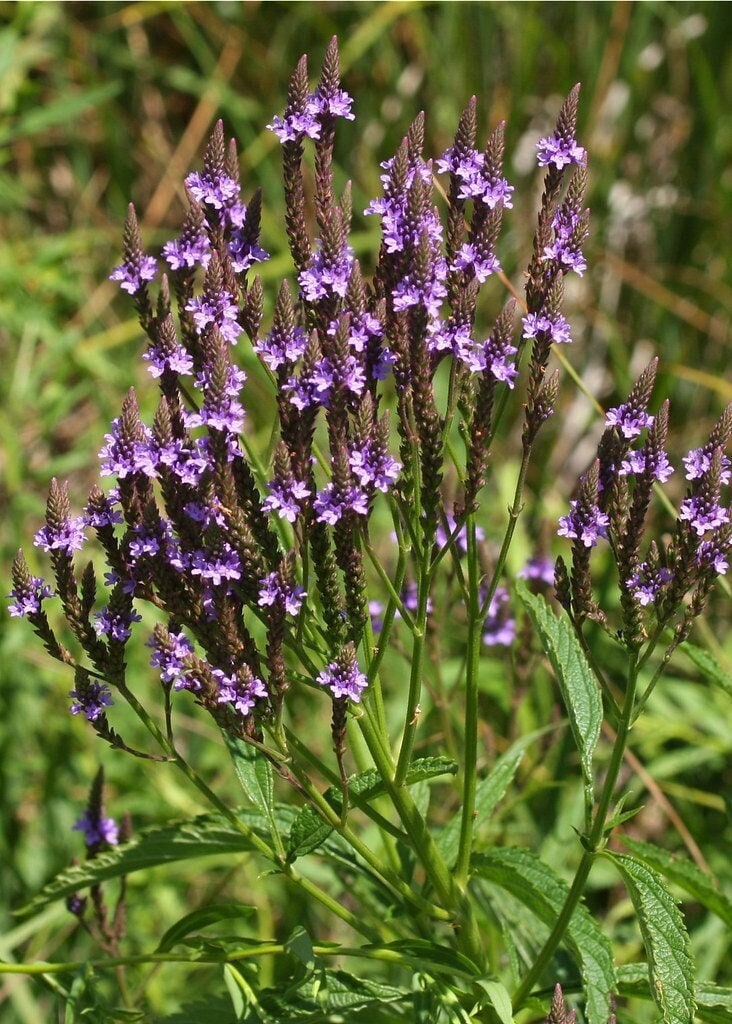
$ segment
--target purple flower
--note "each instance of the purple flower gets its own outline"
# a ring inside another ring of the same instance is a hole
[[[416,581],[409,581],[404,585],[400,594],[401,601],[403,606],[408,613],[415,614],[418,610],[419,600],[418,587]],[[427,615],[431,615],[433,611],[433,603],[432,598],[428,596],[426,608]],[[395,619],[401,618],[401,614],[398,608],[395,613]]]
[[[216,210],[220,210],[231,205],[238,198],[240,191],[240,186],[235,180],[223,173],[210,174],[206,173],[202,174],[194,172],[186,177],[185,182],[186,188],[194,200],[202,205],[207,205]]]
[[[326,666],[317,677],[316,682],[320,685],[327,687],[335,699],[348,698],[355,703],[360,703],[362,692],[368,684],[366,676],[359,669],[353,644],[349,643],[342,648],[337,658]]]
[[[456,148],[452,147],[445,151],[442,157],[436,161],[436,167],[439,173],[451,173],[461,180],[457,198],[464,199],[473,199],[492,209],[500,206],[507,209],[512,209],[511,195],[514,189],[504,178],[499,178],[485,173],[485,155],[475,150],[471,150],[461,155]]]
[[[652,478],[664,483],[670,478],[674,471],[665,452],[661,451],[654,455],[650,452],[644,450],[640,451],[630,451],[622,462],[618,472],[620,476],[632,475],[639,476],[649,471]]]
[[[290,482],[280,482],[274,479],[269,483],[270,493],[263,501],[263,509],[268,512],[275,511],[279,517],[293,523],[302,512],[303,506],[311,496],[312,492],[305,482],[294,479]]]
[[[175,690],[188,689],[200,690],[200,682],[187,673],[185,663],[187,658],[193,654],[193,646],[183,632],[170,632],[156,627],[156,631],[146,644],[154,650],[150,662],[150,666],[159,668],[161,680],[166,686],[172,684]]]
[[[523,330],[523,338],[528,339],[535,338],[540,333],[548,334],[552,342],[558,344],[571,343],[570,327],[563,315],[559,313],[554,313],[548,316],[531,313],[522,318]]]
[[[238,322],[238,307],[232,296],[226,291],[222,291],[218,296],[206,298],[202,297],[190,299],[185,308],[191,313],[199,333],[203,332],[209,325],[215,324],[223,337],[229,344],[236,345],[239,336],[244,330]]]
[[[352,98],[346,91],[339,89],[328,89],[318,86],[310,98],[308,105],[310,110],[318,117],[342,117],[347,120],[355,120],[355,115],[351,112]]]
[[[142,358],[150,363],[148,370],[153,378],[159,378],[165,372],[174,373],[180,375],[190,375],[193,371],[193,359],[189,352],[181,346],[178,345],[170,351],[165,350],[159,346],[152,346],[143,354]]]
[[[94,722],[105,714],[105,708],[114,705],[108,685],[90,680],[83,684],[77,683],[78,689],[70,691],[69,696],[75,700],[70,707],[71,714],[76,715],[83,713],[88,721]]]
[[[106,636],[120,643],[125,643],[131,635],[131,623],[141,621],[141,616],[133,610],[125,611],[114,611],[108,607],[94,615],[95,621],[93,627],[98,636]]]
[[[229,675],[218,669],[213,669],[212,674],[218,684],[219,691],[217,699],[218,703],[230,703],[236,711],[244,717],[248,716],[255,706],[258,700],[267,697],[268,693],[265,683],[259,678],[255,677],[247,670],[233,673]]]
[[[84,526],[84,517],[74,517],[56,525],[47,524],[36,533],[34,539],[34,545],[48,552],[55,550],[63,551],[69,555],[73,552],[82,549],[85,543]]]
[[[94,815],[87,809],[73,826],[72,830],[83,832],[85,843],[89,848],[105,844],[112,846],[118,844],[118,827],[113,818],[105,818],[100,814]]]
[[[383,621],[382,616],[384,612],[384,605],[379,600],[371,600],[368,604],[368,610],[371,621],[371,628],[374,633],[379,633],[383,628]]]
[[[202,231],[190,236],[184,234],[178,239],[169,241],[163,246],[162,255],[173,270],[192,269],[199,266],[206,270],[211,258],[211,245],[208,236]]]
[[[571,511],[568,515],[560,518],[559,523],[558,535],[578,540],[587,548],[594,547],[600,538],[606,538],[609,524],[609,516],[601,511],[597,505],[580,507],[579,501],[570,501]]]
[[[152,433],[148,428],[144,428],[145,442],[131,441],[126,437],[122,417],[114,419],[111,424],[112,432],[103,436],[108,443],[99,451],[99,457],[102,461],[100,476],[114,475],[120,480],[138,472],[149,477],[154,477],[158,474],[155,465],[157,458],[154,439]]]
[[[557,135],[552,135],[541,139],[537,145],[539,150],[537,157],[539,166],[547,166],[552,163],[559,170],[568,165],[575,164],[581,167],[585,167],[587,162],[587,154],[585,149],[577,143],[574,138],[567,138]]]
[[[573,270],[581,277],[587,265],[583,255],[579,248],[579,242],[584,233],[579,213],[561,207],[556,212],[554,217],[553,226],[555,238],[552,244],[544,247],[543,260],[551,259],[559,263],[564,271]]]
[[[334,526],[347,512],[351,511],[358,515],[368,516],[368,496],[360,487],[354,486],[349,488],[344,492],[331,482],[327,484],[323,490],[319,491],[314,500],[313,506],[317,520]]]
[[[514,642],[516,635],[516,622],[510,615],[510,601],[508,593],[504,587],[498,587],[489,605],[484,625],[483,643],[488,646],[509,646]]]
[[[673,578],[673,573],[665,567],[651,567],[645,562],[640,564],[627,582],[628,588],[640,605],[646,606],[656,601]]]
[[[215,586],[220,586],[224,581],[237,580],[241,578],[241,564],[238,553],[225,541],[217,553],[196,550],[191,557],[191,574],[200,577]]]
[[[10,593],[9,597],[15,599],[9,606],[9,614],[13,617],[26,617],[36,615],[40,613],[43,600],[54,596],[50,587],[43,578],[31,576],[26,583],[20,584]]]
[[[123,523],[124,519],[121,512],[114,508],[116,502],[111,495],[99,499],[101,500],[93,507],[87,504],[83,520],[86,525],[96,529],[102,529],[108,527],[112,527]]]
[[[480,283],[484,283],[487,278],[493,274],[501,271],[502,267],[498,258],[492,253],[482,254],[476,245],[464,243],[456,255],[452,269],[460,270],[466,272],[472,269],[475,277]]]
[[[697,563],[702,570],[707,569],[711,570],[717,575],[725,575],[729,567],[730,539],[722,540],[715,538],[700,543],[696,551]]]
[[[144,282],[153,280],[157,272],[157,264],[154,258],[140,253],[114,268],[110,276],[110,280],[119,281],[122,289],[133,295],[143,287]]]
[[[305,352],[308,339],[304,329],[294,326],[285,333],[272,331],[254,345],[254,349],[273,372],[281,366],[290,363],[294,364]]]
[[[550,586],[554,585],[554,563],[550,558],[541,556],[535,556],[528,560],[518,574],[520,578],[539,581]]]
[[[301,273],[298,279],[305,299],[313,303],[325,298],[330,298],[334,295],[341,297],[345,296],[353,265],[353,251],[350,246],[344,245],[340,253],[334,255],[326,253],[319,238],[316,242],[316,251],[308,268]]]
[[[373,487],[385,493],[390,489],[397,480],[403,466],[386,452],[376,439],[372,439],[358,448],[354,448],[349,455],[349,462],[353,473],[359,481],[362,487]]]
[[[606,414],[605,423],[606,427],[616,427],[624,437],[629,440],[640,435],[642,429],[652,427],[655,418],[633,404],[626,403],[617,407],[609,409]]]
[[[235,273],[239,274],[243,273],[255,264],[269,260],[269,254],[250,237],[242,231],[235,231],[232,236],[228,247],[233,269]]]
[[[712,452],[705,448],[698,448],[690,451],[683,459],[686,469],[686,478],[692,480],[701,478],[710,470],[712,462]],[[732,463],[729,458],[723,454],[721,461],[720,483],[724,485],[730,483]]]
[[[513,388],[518,371],[512,358],[517,352],[517,348],[509,344],[502,344],[500,339],[493,335],[481,344],[477,342],[463,332],[456,334],[455,341],[455,356],[466,364],[472,372],[476,373],[488,371],[497,381],[506,383],[509,388]]]
[[[286,612],[291,615],[297,614],[307,594],[302,586],[297,586],[282,580],[279,573],[273,571],[261,581],[258,600],[257,604],[261,607],[277,605],[284,607]]]
[[[695,531],[699,537],[726,524],[730,521],[729,510],[710,499],[700,495],[685,499],[681,504],[679,515],[679,520],[688,522]]]

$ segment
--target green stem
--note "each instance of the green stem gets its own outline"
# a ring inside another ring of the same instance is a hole
[[[533,987],[548,965],[564,936],[573,915],[583,895],[586,883],[597,852],[604,846],[607,817],[614,794],[618,776],[624,756],[633,717],[637,687],[638,673],[637,652],[630,655],[627,689],[607,772],[591,831],[583,843],[584,851],[568,895],[551,932],[531,969],[512,996],[512,1004],[514,1011],[520,1008],[532,992]]]
[[[431,542],[425,541],[420,562],[418,581],[418,606],[415,618],[411,660],[409,690],[407,699],[402,740],[394,782],[397,787],[403,787],[412,757],[420,711],[419,705],[421,693],[427,625],[427,614],[431,577],[429,566]]]
[[[463,795],[459,847],[455,871],[456,884],[462,888],[467,884],[472,847],[475,811],[478,740],[478,688],[479,660],[481,640],[479,586],[479,566],[474,518],[471,514],[466,522],[468,551],[468,630],[465,681],[465,721],[463,779]]]

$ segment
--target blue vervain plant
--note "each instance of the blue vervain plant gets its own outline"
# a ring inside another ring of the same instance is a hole
[[[514,191],[503,175],[503,124],[477,149],[476,100],[466,106],[451,147],[433,164],[424,158],[422,114],[382,170],[383,194],[364,211],[381,220],[381,241],[371,275],[365,275],[350,246],[351,192],[334,193],[333,152],[337,123],[353,120],[351,97],[341,88],[335,38],[313,93],[304,56],[291,79],[286,110],[269,125],[282,144],[287,234],[295,275],[277,290],[270,327],[264,330],[260,193],[243,203],[235,148],[217,123],[198,172],[185,178],[189,207],[180,236],[161,249],[168,273],[145,250],[132,206],[124,228],[124,261],[111,274],[132,297],[149,345],[143,357],[161,392],[157,412],[146,426],[131,389],[101,451],[101,472],[114,486],[92,488],[83,516],[73,517],[66,485],[53,481],[37,543],[51,558],[53,584],[33,575],[21,552],[14,563],[11,614],[27,617],[49,654],[74,672],[70,709],[115,749],[178,768],[210,806],[206,814],[133,833],[105,816],[101,771],[77,826],[86,839],[87,859],[51,881],[27,908],[33,912],[60,897],[101,947],[95,971],[164,962],[221,964],[237,1020],[572,1021],[566,995],[590,1024],[614,1020],[615,1000],[638,995],[654,1001],[663,1021],[684,1024],[726,998],[695,985],[684,922],[664,876],[724,917],[731,907],[702,873],[639,841],[608,845],[628,816],[618,782],[633,725],[728,564],[732,527],[721,492],[729,484],[732,408],[727,408],[705,443],[685,456],[687,490],[678,510],[650,515],[655,494],[674,472],[667,453],[668,403],[650,413],[657,360],[642,373],[624,403],[608,411],[596,455],[556,531],[569,552],[552,563],[540,545],[517,580],[508,579],[508,558],[528,493],[527,475],[542,426],[555,411],[560,386],[551,353],[572,340],[562,309],[565,276],[584,273],[586,153],[576,138],[579,86],[564,101],[553,133],[537,142],[543,187],[523,298],[503,275],[496,245]],[[104,904],[104,882],[149,866],[209,853],[252,858],[320,908],[323,936],[199,935],[200,930],[251,912],[238,904],[198,908],[170,927],[146,955],[125,955],[123,888],[113,912]],[[575,854],[556,872],[534,849],[490,843],[484,826],[516,777],[531,744],[546,752],[566,723],[575,747],[583,805]],[[567,719],[503,743],[499,758],[482,753],[489,655],[513,645],[534,676],[550,664]],[[180,701],[192,701],[212,717],[243,789],[245,805],[229,806],[180,750],[175,713]],[[583,901],[592,867],[601,858],[615,868],[635,907],[645,950],[644,964],[628,964]],[[491,452],[497,428],[512,406],[522,414],[514,492],[500,535],[482,509],[495,497]],[[246,343],[258,354],[271,386],[273,441],[256,451],[246,427],[246,375],[234,358]],[[160,680],[159,703],[145,707],[127,670],[126,650],[144,636]],[[479,329],[481,289],[491,277],[512,293],[484,339]],[[149,749],[131,745],[113,724],[118,702],[127,702],[150,734]],[[0,965],[0,969],[60,978],[86,970],[72,962]],[[270,956],[284,959],[290,982],[275,989],[258,985],[256,966]],[[108,563],[102,598],[94,564],[76,564],[91,530]],[[601,544],[611,553],[617,598],[592,584]],[[101,1020],[121,1018],[98,997],[89,981],[86,996]],[[52,599],[59,603],[68,629],[63,635],[45,612]],[[430,809],[428,782],[442,778],[443,807]],[[443,681],[442,659],[460,668],[451,687]],[[328,715],[332,757],[317,734]],[[307,858],[319,858],[330,871],[308,872]],[[603,728],[611,741],[609,756],[597,745]],[[434,202],[435,182],[443,198],[444,222]]]

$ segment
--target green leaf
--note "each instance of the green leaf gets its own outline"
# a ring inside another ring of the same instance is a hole
[[[465,955],[448,947],[423,939],[404,939],[385,944],[378,948],[394,950],[402,953],[405,957],[413,959],[418,968],[429,972],[431,968],[443,973],[447,970],[460,975],[466,975],[474,979],[480,974],[477,966]]]
[[[235,770],[245,794],[258,810],[268,818],[274,799],[274,794],[272,768],[270,763],[261,751],[242,740],[227,733],[223,733]]]
[[[697,1005],[696,1016],[699,1020],[713,1024],[732,1024],[732,989],[701,981],[695,985],[695,997]],[[626,997],[652,998],[648,982],[648,969],[646,964],[624,964],[617,969],[619,995]]]
[[[242,1019],[232,1011],[231,1001],[224,996],[212,995],[205,999],[191,1003],[163,1018],[157,1018],[156,1024],[235,1024]]]
[[[280,848],[279,830],[273,813],[274,797],[274,789],[272,765],[262,752],[251,744],[224,732],[225,741],[234,765],[235,770],[245,794],[266,819],[268,823],[270,835],[275,841],[275,845]]]
[[[331,826],[323,820],[317,812],[310,806],[305,806],[299,812],[293,823],[286,843],[287,859],[289,863],[314,851],[328,838],[333,830]]]
[[[518,848],[507,848],[477,855],[473,859],[474,873],[509,892],[526,906],[547,926],[553,926],[569,892],[565,883],[531,851]],[[579,904],[575,910],[567,930],[564,941],[574,955],[582,976],[586,998],[586,1017],[588,1024],[606,1024],[610,1011],[610,996],[615,988],[615,975],[610,944],[583,904]]]
[[[21,916],[32,914],[49,904],[96,883],[150,868],[187,859],[218,854],[238,854],[252,851],[253,846],[249,837],[241,833],[223,815],[207,814],[142,832],[128,842],[101,853],[92,859],[63,871],[42,889],[31,902],[17,912]]]
[[[661,877],[652,868],[627,855],[604,853],[617,867],[624,879],[637,914],[648,959],[648,973],[651,993],[662,1014],[663,1024],[687,1024],[694,1019],[695,1009],[693,967],[689,951],[688,936],[683,918],[673,898],[666,888]]]
[[[500,982],[494,981],[487,981],[480,979],[478,984],[486,993],[490,1002],[494,1009],[502,1024],[514,1024],[512,1009],[512,1004],[509,992]]]
[[[669,881],[677,885],[703,906],[714,913],[732,929],[732,902],[715,887],[710,877],[690,861],[678,859],[663,849],[651,844],[623,837],[623,842],[635,857],[648,867],[662,875]]]
[[[493,811],[505,794],[514,777],[528,746],[547,730],[542,729],[528,734],[517,741],[497,759],[487,777],[479,782],[476,788],[475,809],[475,831],[489,820]],[[447,864],[451,866],[455,863],[458,853],[461,822],[460,814],[456,814],[436,838],[436,844]]]
[[[160,940],[156,952],[161,953],[168,952],[177,944],[193,932],[223,920],[239,919],[256,913],[256,907],[235,902],[224,904],[214,904],[200,908],[186,915],[169,928]]]
[[[564,702],[568,712],[572,732],[580,755],[586,787],[591,787],[593,779],[592,760],[600,733],[603,716],[602,702],[598,685],[567,616],[556,617],[543,597],[531,593],[523,581],[517,580],[516,590],[539,636],[542,646],[550,661],[558,681]]]
[[[707,650],[685,641],[680,648],[708,680],[719,686],[729,694],[732,694],[732,676],[720,666]]]

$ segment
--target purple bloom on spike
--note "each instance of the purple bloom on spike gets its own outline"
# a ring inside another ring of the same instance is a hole
[[[560,208],[555,214],[553,225],[555,236],[553,243],[544,247],[543,260],[553,259],[558,262],[564,271],[573,270],[581,277],[587,265],[583,255],[577,246],[575,236],[580,226],[580,219],[577,213]]]
[[[151,346],[141,357],[149,362],[148,370],[153,378],[159,378],[165,371],[181,375],[190,375],[193,371],[193,359],[186,349],[178,345],[171,351],[165,351],[159,346]]]
[[[658,452],[654,458],[648,451],[629,451],[626,457],[622,462],[618,472],[620,476],[632,475],[639,476],[643,474],[648,470],[651,474],[652,478],[664,483],[670,478],[674,471],[665,452]],[[656,463],[649,466],[649,460]]]
[[[96,529],[101,529],[107,527],[112,527],[123,523],[124,519],[120,511],[115,508],[116,500],[113,500],[112,496],[110,495],[101,500],[99,504],[92,509],[89,505],[85,508],[83,520],[86,525]]]
[[[301,327],[294,327],[283,336],[281,332],[272,331],[254,345],[254,351],[258,353],[271,370],[276,371],[280,366],[290,363],[295,363],[305,352],[307,345],[307,333]]]
[[[201,297],[191,299],[186,306],[186,310],[192,313],[194,321],[199,332],[203,332],[209,325],[215,324],[223,337],[229,344],[236,345],[239,336],[244,330],[238,322],[238,307],[232,296],[224,291],[213,300]]]
[[[193,269],[199,266],[206,270],[211,258],[211,247],[209,238],[203,231],[191,237],[185,235],[178,239],[169,241],[163,246],[162,253],[172,270]]]
[[[173,685],[174,690],[189,689],[200,690],[200,683],[186,674],[185,663],[187,657],[193,653],[193,646],[183,632],[160,633],[156,631],[147,643],[153,650],[150,662],[150,666],[159,668],[161,680],[166,685]]]
[[[483,643],[489,646],[509,646],[514,642],[516,635],[516,621],[510,614],[510,605],[508,592],[502,587],[498,587],[489,605],[484,626]]]
[[[89,681],[85,685],[69,692],[69,696],[75,699],[69,709],[72,715],[84,714],[88,721],[94,722],[105,713],[105,708],[112,706],[113,702],[109,688],[106,684],[101,684],[95,681]]]
[[[240,192],[240,187],[238,183],[226,174],[220,173],[215,175],[192,172],[185,179],[186,188],[194,200],[202,205],[207,205],[217,210],[223,209],[236,200]]]
[[[132,610],[128,612],[116,612],[107,607],[94,615],[95,621],[93,627],[98,636],[106,636],[120,643],[125,643],[131,635],[131,623],[141,621],[141,616]]]
[[[487,278],[493,274],[501,271],[501,265],[499,260],[492,252],[484,256],[474,244],[464,243],[457,254],[452,268],[466,272],[471,269],[475,277],[480,283],[484,283]]]
[[[337,658],[331,662],[321,671],[316,680],[317,683],[328,688],[335,699],[348,698],[355,703],[359,703],[361,699],[361,694],[368,684],[366,675],[359,670],[353,645],[349,643],[343,647]]]
[[[268,692],[265,683],[260,679],[245,672],[235,673],[228,675],[220,669],[213,669],[212,674],[218,683],[219,691],[217,699],[218,703],[230,703],[239,714],[245,717],[249,715],[256,705],[257,701],[268,696]]]
[[[331,482],[315,496],[313,506],[317,520],[334,526],[347,512],[351,511],[358,515],[368,516],[368,495],[359,487],[355,486],[351,487],[344,493]]]
[[[353,265],[353,250],[347,244],[335,258],[325,253],[319,238],[316,242],[316,251],[308,268],[299,275],[299,281],[304,297],[310,302],[314,302],[337,295],[341,297],[345,296]]]
[[[82,549],[86,540],[84,532],[84,517],[68,518],[65,522],[55,526],[48,524],[35,533],[34,542],[35,546],[39,547],[48,552],[55,550],[65,551],[68,556],[75,551]]]
[[[321,126],[317,118],[317,111],[312,103],[308,102],[304,110],[300,112],[294,111],[286,112],[284,117],[274,116],[271,123],[266,126],[276,134],[281,143],[299,141],[305,136],[315,139],[320,138]]]
[[[191,572],[215,586],[220,586],[224,581],[237,580],[241,578],[241,563],[238,555],[228,543],[224,542],[219,553],[214,553],[201,550],[195,551],[191,558]]]
[[[119,281],[122,289],[133,295],[142,288],[145,282],[153,280],[157,273],[157,264],[154,258],[141,253],[134,258],[124,262],[113,270],[109,276],[110,280]]]
[[[587,548],[594,547],[600,538],[606,538],[609,524],[609,516],[603,512],[595,505],[590,508],[580,507],[579,501],[570,501],[571,511],[568,515],[560,518],[559,523],[558,535],[578,540]]]
[[[81,831],[84,835],[84,839],[88,848],[105,844],[112,846],[118,844],[118,827],[113,819],[92,815],[88,809],[73,825],[72,830]]]
[[[539,150],[537,157],[539,166],[547,166],[552,164],[559,170],[571,164],[575,164],[581,167],[585,167],[587,162],[587,154],[585,149],[577,143],[573,137],[568,139],[557,135],[552,135],[541,139],[537,145]]]
[[[627,403],[617,407],[609,409],[606,414],[605,423],[606,427],[616,427],[627,441],[640,435],[642,429],[652,427],[655,418],[636,406]]]
[[[710,470],[712,461],[712,453],[704,448],[698,448],[690,451],[683,459],[686,469],[686,479],[693,480],[701,478]],[[731,477],[731,468],[732,464],[728,456],[723,454],[721,461],[720,483],[724,485],[729,484]]]
[[[238,274],[243,273],[255,264],[269,260],[269,254],[259,245],[241,231],[235,231],[228,246],[234,272]]]
[[[302,586],[284,583],[277,572],[272,572],[261,581],[258,600],[257,604],[261,607],[272,606],[276,604],[284,607],[286,612],[291,615],[296,615],[302,605],[304,598],[308,595]]]
[[[627,586],[641,606],[646,606],[656,601],[673,578],[673,574],[669,569],[662,567],[653,569],[649,567],[647,563],[641,563],[627,582]]]
[[[383,450],[376,440],[371,440],[359,448],[354,448],[349,455],[349,462],[352,470],[362,486],[367,488],[371,486],[385,493],[390,489],[397,480],[402,467],[400,463]]]
[[[326,89],[319,85],[310,99],[308,105],[309,109],[318,117],[341,117],[347,120],[355,120],[355,115],[350,111],[354,99],[343,89]]]
[[[53,592],[43,578],[31,576],[26,584],[20,585],[10,593],[9,597],[15,599],[9,606],[9,614],[13,617],[26,617],[36,615],[41,611],[42,601],[53,596]]]
[[[553,343],[558,344],[571,343],[570,327],[563,315],[559,312],[548,316],[531,313],[522,318],[523,330],[523,338],[528,339],[534,338],[540,333],[547,333]]]
[[[703,496],[696,496],[685,499],[681,504],[679,515],[679,520],[688,522],[695,531],[699,537],[728,523],[730,518],[728,509]]]
[[[274,481],[269,483],[270,493],[264,500],[263,509],[268,512],[273,511],[277,513],[279,517],[293,523],[302,512],[304,505],[311,496],[312,492],[306,483],[295,479],[290,483]]]
[[[730,543],[729,537],[726,542],[713,539],[701,542],[696,551],[697,563],[700,568],[710,570],[716,575],[725,575],[729,567]]]

